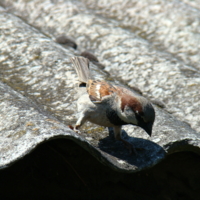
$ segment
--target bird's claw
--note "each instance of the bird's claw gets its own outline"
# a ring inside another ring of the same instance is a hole
[[[133,154],[137,155],[138,154],[136,150],[136,148],[134,148],[132,144],[123,139],[120,140],[124,143],[126,149],[127,148],[129,150],[129,154],[132,155]]]
[[[131,148],[128,148],[129,150],[130,155],[134,154],[137,155],[139,154],[137,153],[145,150],[144,148],[134,147],[130,144],[131,146]]]
[[[134,155],[133,154],[137,155],[139,153],[135,150],[137,149],[135,148],[131,145],[132,146],[128,148],[129,152],[130,155]]]
[[[71,125],[69,125],[67,126],[75,132],[79,134],[81,133],[80,130],[76,129],[79,127],[75,126],[75,127]]]

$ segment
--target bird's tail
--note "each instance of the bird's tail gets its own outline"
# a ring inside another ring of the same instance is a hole
[[[89,81],[90,75],[89,64],[89,60],[87,58],[75,56],[76,57],[72,57],[71,60],[73,64],[78,75],[79,81],[82,83],[87,83],[88,79]]]

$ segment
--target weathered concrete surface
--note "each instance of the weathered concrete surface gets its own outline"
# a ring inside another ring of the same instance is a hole
[[[14,91],[9,87],[4,84],[0,83],[0,134],[0,138],[1,146],[0,153],[1,157],[0,162],[1,163],[0,167],[3,168],[12,163],[16,160],[22,157],[28,153],[32,150],[39,144],[44,141],[56,136],[68,136],[77,137],[75,133],[55,119],[49,116],[39,108],[32,102],[18,93]]]
[[[30,152],[32,150],[41,143],[51,139],[61,137],[73,140],[87,150],[99,160],[110,167],[120,171],[131,172],[140,170],[154,165],[164,158],[164,150],[159,146],[149,141],[142,139],[134,139],[134,144],[139,147],[145,148],[143,152],[137,156],[131,156],[126,153],[123,153],[124,149],[122,145],[114,142],[114,138],[103,139],[106,141],[99,141],[93,134],[89,135],[94,138],[90,145],[90,138],[87,134],[84,134],[85,138],[77,134],[70,129],[55,118],[46,113],[33,102],[20,94],[12,90],[11,88],[0,82],[0,108],[1,112],[0,117],[0,140],[1,144],[0,153],[0,168],[6,167]]]
[[[75,92],[74,88],[76,84],[74,70],[71,64],[68,60],[73,54],[73,49],[66,50],[61,47],[19,19],[3,11],[0,13],[1,35],[1,80],[6,84],[1,83],[1,87],[0,91],[1,101],[0,107],[1,113],[0,127],[1,139],[1,160],[0,166],[3,167],[9,165],[32,150],[39,144],[54,137],[61,136],[74,140],[103,163],[115,169],[130,172],[140,170],[154,165],[164,158],[165,152],[159,145],[144,139],[135,139],[135,143],[140,147],[144,147],[144,151],[138,156],[129,156],[122,144],[115,142],[114,138],[108,137],[108,131],[103,128],[88,126],[88,134],[84,133],[80,136],[69,129],[67,125],[75,123],[75,113],[76,109]],[[110,152],[106,150],[115,148],[115,153]],[[6,85],[7,84],[17,91],[14,91]],[[100,72],[99,77],[103,76]],[[48,116],[45,112],[49,113]]]
[[[196,1],[190,0],[183,0],[181,1],[185,3],[185,4],[190,6],[194,8],[195,9],[200,9],[200,5],[199,0],[194,0]]]
[[[131,1],[127,0],[124,1],[120,0],[117,1],[113,0],[99,0],[94,1],[82,0],[89,8],[95,10],[97,13],[113,19],[116,19],[123,28],[127,28],[136,33],[143,38],[144,38],[153,43],[153,46],[157,47],[159,50],[163,50],[168,52],[172,54],[177,58],[194,67],[200,69],[199,63],[200,59],[200,46],[199,42],[200,38],[200,31],[199,27],[200,23],[200,15],[199,10],[192,6],[188,6],[193,2],[193,5],[197,5],[200,1],[188,1],[174,0],[170,1],[166,0],[161,0],[153,1],[149,2],[148,0],[137,1],[135,0]]]
[[[75,1],[67,1],[63,0],[57,1],[43,0],[25,1],[27,0],[18,1],[2,0],[2,4],[10,11],[21,17],[30,24],[52,38],[54,38],[63,33],[75,38],[81,52],[86,49],[95,52],[101,62],[106,66],[105,70],[110,73],[112,77],[118,78],[130,87],[136,86],[140,88],[146,97],[162,100],[166,105],[168,111],[176,116],[179,120],[188,122],[198,132],[200,132],[200,120],[199,93],[197,88],[200,88],[200,75],[199,71],[200,51],[200,33],[199,35],[200,12],[196,9],[185,4],[180,1],[155,1],[150,3],[145,0],[139,1]]]
[[[129,174],[119,172],[99,163],[90,153],[86,151],[80,146],[69,140],[58,139],[52,140],[40,146],[30,154],[10,167],[0,171],[0,187],[1,185],[0,195],[2,199],[12,199],[17,197],[21,199],[28,199],[32,200],[39,199],[93,199],[97,200],[106,199],[110,200],[123,199],[128,200],[132,199],[137,200],[195,200],[200,199],[200,174],[199,170],[200,166],[200,160],[199,156],[191,152],[181,152],[172,154],[157,165],[147,170],[143,170],[139,172]]]
[[[147,37],[143,39],[139,37],[138,33],[130,28],[126,29],[120,24],[124,21],[107,19],[95,14],[79,1],[35,1],[14,1],[2,0],[1,4],[6,8],[0,10],[0,71],[0,80],[6,84],[1,84],[1,124],[0,128],[1,138],[1,149],[2,155],[1,166],[4,167],[27,153],[45,140],[55,137],[60,136],[75,140],[80,145],[87,150],[101,162],[117,170],[127,172],[133,172],[153,166],[166,157],[164,152],[171,153],[179,151],[193,151],[199,154],[199,122],[200,101],[199,96],[200,76],[198,68],[190,59],[190,64],[180,59],[178,54],[173,56],[167,52],[171,51],[162,52],[156,48],[156,43],[152,45]],[[71,56],[79,54],[86,49],[95,52],[101,62],[106,66],[105,70],[110,73],[110,77],[96,66],[92,65],[92,69],[97,77],[106,79],[119,84],[124,84],[130,87],[139,87],[147,98],[162,100],[166,105],[166,111],[156,106],[156,120],[151,140],[141,129],[131,126],[125,126],[124,137],[137,147],[145,149],[136,155],[130,156],[121,143],[114,140],[112,135],[108,136],[108,131],[103,128],[88,124],[82,128],[82,136],[77,135],[68,129],[66,125],[75,123],[76,101],[74,88],[77,80],[75,72],[69,60]],[[73,37],[78,45],[78,51],[70,47],[65,48],[54,42],[56,37],[64,32],[69,36]],[[50,122],[46,122],[47,117],[59,122],[59,128],[48,127]],[[37,128],[43,130],[35,137],[34,132]],[[25,107],[24,101],[32,102]],[[20,98],[21,98],[17,105],[15,100]],[[191,126],[181,121],[187,121]],[[22,20],[12,14],[20,16]],[[188,52],[187,47],[183,52]],[[11,148],[16,144],[17,148]],[[34,109],[30,110],[33,104]],[[38,127],[33,127],[36,123]]]

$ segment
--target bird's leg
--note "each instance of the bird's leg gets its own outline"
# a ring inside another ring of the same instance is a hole
[[[122,141],[127,149],[128,149],[130,154],[137,154],[136,150],[135,149],[132,144],[122,138],[121,134],[121,130],[122,126],[116,126],[112,128],[114,129],[114,131],[115,139],[118,140]]]
[[[77,121],[75,127],[74,127],[70,125],[69,128],[70,128],[76,132],[76,133],[80,133],[80,131],[78,129],[85,123],[87,119],[85,114],[82,112],[81,112]]]

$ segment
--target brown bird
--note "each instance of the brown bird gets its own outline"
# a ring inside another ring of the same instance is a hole
[[[100,63],[96,56],[88,51],[85,51],[83,52],[79,55],[88,59],[90,61],[95,65],[99,67],[100,69],[104,69],[106,67],[104,65]]]
[[[155,119],[155,113],[154,109],[152,105],[147,99],[136,94],[125,88],[118,86],[110,84],[103,80],[93,80],[91,77],[89,67],[89,59],[82,57],[72,57],[71,60],[74,66],[79,78],[80,84],[86,88],[84,92],[82,92],[77,102],[78,110],[78,119],[75,126],[72,128],[76,131],[87,121],[103,126],[108,127],[113,127],[114,131],[114,135],[116,139],[122,141],[125,145],[131,152],[135,151],[132,145],[127,141],[122,138],[121,133],[122,125],[132,124],[143,128],[151,137],[153,124]]]
[[[94,62],[99,62],[99,61],[95,55],[87,51],[85,51],[80,54],[82,57],[88,58],[89,61]]]
[[[71,48],[77,49],[77,43],[76,45],[75,41],[63,34],[64,35],[59,35],[56,39],[55,41],[60,44],[66,46],[64,47],[68,46],[73,47]]]

